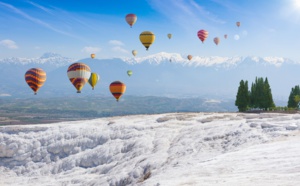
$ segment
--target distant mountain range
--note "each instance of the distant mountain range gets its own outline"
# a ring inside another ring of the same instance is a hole
[[[90,85],[85,86],[81,95],[90,96],[96,95],[111,96],[108,87],[111,82],[117,80],[123,81],[127,86],[126,95],[182,97],[200,97],[219,100],[226,99],[235,99],[238,86],[241,79],[249,81],[249,87],[256,77],[267,77],[271,86],[273,95],[275,99],[287,100],[291,88],[300,83],[300,77],[298,77],[300,64],[293,61],[287,58],[275,57],[216,57],[218,56],[206,57],[194,56],[190,62],[185,56],[175,53],[166,53],[162,52],[144,57],[121,58],[105,59],[93,59],[89,58],[77,60],[69,58],[53,53],[46,53],[39,58],[12,58],[0,59],[0,95],[24,96],[28,96],[33,94],[31,90],[27,85],[24,79],[25,72],[30,68],[36,67],[43,68],[47,73],[47,80],[45,84],[38,93],[38,96],[63,96],[76,94],[76,90],[69,81],[66,73],[69,65],[77,61],[83,62],[90,66],[93,72],[97,72],[101,78],[100,82],[92,92]],[[127,70],[132,70],[133,74],[130,78],[127,75]]]

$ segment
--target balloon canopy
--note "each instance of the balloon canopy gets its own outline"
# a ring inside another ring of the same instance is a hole
[[[131,13],[132,14],[127,14],[125,18],[126,21],[130,26],[131,27],[134,25],[137,20],[137,16],[136,15]]]
[[[91,73],[91,75],[88,81],[88,82],[92,87],[93,91],[94,89],[94,88],[100,79],[100,76],[96,73]]]
[[[202,41],[202,43],[205,41],[208,36],[208,31],[204,30],[199,30],[197,34],[198,38]]]
[[[35,95],[37,94],[37,92],[43,85],[46,80],[46,72],[40,68],[30,68],[25,74],[25,80],[29,87],[33,90]]]
[[[142,44],[145,46],[146,50],[148,50],[151,45],[152,45],[155,40],[155,36],[154,33],[153,33],[149,31],[145,31],[141,33],[139,37]]]
[[[81,90],[89,79],[91,75],[91,72],[90,67],[83,63],[77,62],[79,63],[74,63],[70,65],[67,71],[67,74],[69,79],[73,85],[77,90],[77,93],[80,93],[81,91]]]
[[[118,102],[120,98],[125,92],[126,90],[126,85],[120,81],[115,81],[111,83],[109,87],[110,91],[114,97],[115,97]]]

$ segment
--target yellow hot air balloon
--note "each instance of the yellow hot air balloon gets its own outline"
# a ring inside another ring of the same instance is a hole
[[[136,56],[138,52],[136,51],[138,50],[132,50],[132,54],[135,56]]]
[[[91,58],[94,59],[95,58],[95,54],[91,54]]]
[[[43,85],[46,80],[46,72],[39,68],[30,68],[25,74],[25,80],[26,82],[29,86],[34,92],[35,96],[36,95],[39,88],[43,86]]]
[[[167,35],[170,40],[172,36],[172,35],[173,34],[168,33],[170,34]]]
[[[67,74],[69,79],[74,86],[77,90],[77,93],[80,93],[83,87],[89,79],[91,75],[91,72],[90,67],[83,63],[77,62],[79,63],[74,63],[70,65],[67,71]]]
[[[112,93],[112,94],[116,99],[118,102],[120,98],[126,90],[126,85],[123,83],[119,81],[115,81],[111,83],[109,88],[111,93]]]
[[[140,38],[141,43],[145,46],[145,47],[147,51],[150,46],[155,40],[155,36],[152,32],[148,31],[145,31],[141,33],[139,38]]]
[[[88,81],[88,83],[92,86],[92,90],[94,90],[94,88],[100,79],[100,76],[96,73],[91,73],[91,75]]]
[[[191,55],[189,55],[187,56],[188,60],[191,60],[193,56]]]

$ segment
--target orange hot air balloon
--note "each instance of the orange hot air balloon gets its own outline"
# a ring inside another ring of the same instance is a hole
[[[43,85],[46,80],[46,72],[39,68],[30,68],[25,74],[25,80],[26,82],[29,86],[34,92],[35,96],[36,95],[39,88],[43,86]]]
[[[224,38],[227,39],[228,35],[226,34],[225,33]]]
[[[191,55],[189,55],[187,56],[188,60],[191,60],[193,56]]]
[[[237,27],[240,27],[241,22],[240,24],[240,22],[236,22]]]
[[[70,65],[67,71],[67,74],[69,79],[74,86],[77,90],[77,93],[80,93],[83,87],[88,81],[91,75],[91,72],[90,67],[83,63],[77,62],[79,63],[74,63]]]
[[[221,40],[217,37],[214,38],[214,42],[217,46],[218,45],[220,41]]]
[[[112,94],[116,99],[118,102],[120,98],[126,90],[126,85],[120,81],[115,81],[111,83],[109,88],[111,93],[112,93]]]
[[[95,58],[95,54],[91,54],[91,58],[94,59]]]
[[[202,41],[202,43],[205,41],[208,36],[208,31],[204,30],[199,30],[197,34],[198,38]]]
[[[134,25],[137,20],[137,16],[134,14],[127,14],[125,18],[126,21],[130,26],[132,29],[133,23]]]

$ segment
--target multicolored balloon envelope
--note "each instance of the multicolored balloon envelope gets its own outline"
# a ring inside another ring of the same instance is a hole
[[[240,22],[236,22],[237,27],[240,27],[241,22],[240,24]]]
[[[91,75],[91,72],[90,67],[83,63],[78,62],[80,63],[75,63],[70,65],[67,71],[67,74],[69,79],[74,86],[77,90],[77,93],[80,93],[83,87],[89,79]]]
[[[134,25],[137,20],[137,16],[134,14],[127,14],[125,18],[126,22],[130,25],[131,28],[133,25],[133,23]]]
[[[193,56],[191,55],[189,55],[187,56],[188,60],[191,60]]]
[[[34,92],[35,96],[36,95],[39,88],[43,86],[43,85],[46,80],[46,72],[39,68],[30,68],[25,74],[25,80],[26,82],[29,86]]]
[[[148,50],[150,46],[151,45],[152,45],[155,40],[155,36],[152,32],[148,31],[145,31],[141,33],[139,38],[140,38],[141,43],[145,46],[146,50]]]
[[[94,88],[100,79],[100,76],[96,73],[91,73],[91,75],[88,81],[88,82],[92,87],[93,91],[94,89]]]
[[[115,81],[111,83],[109,88],[111,93],[112,93],[112,94],[116,99],[118,102],[120,98],[126,90],[126,85],[120,81]]]

